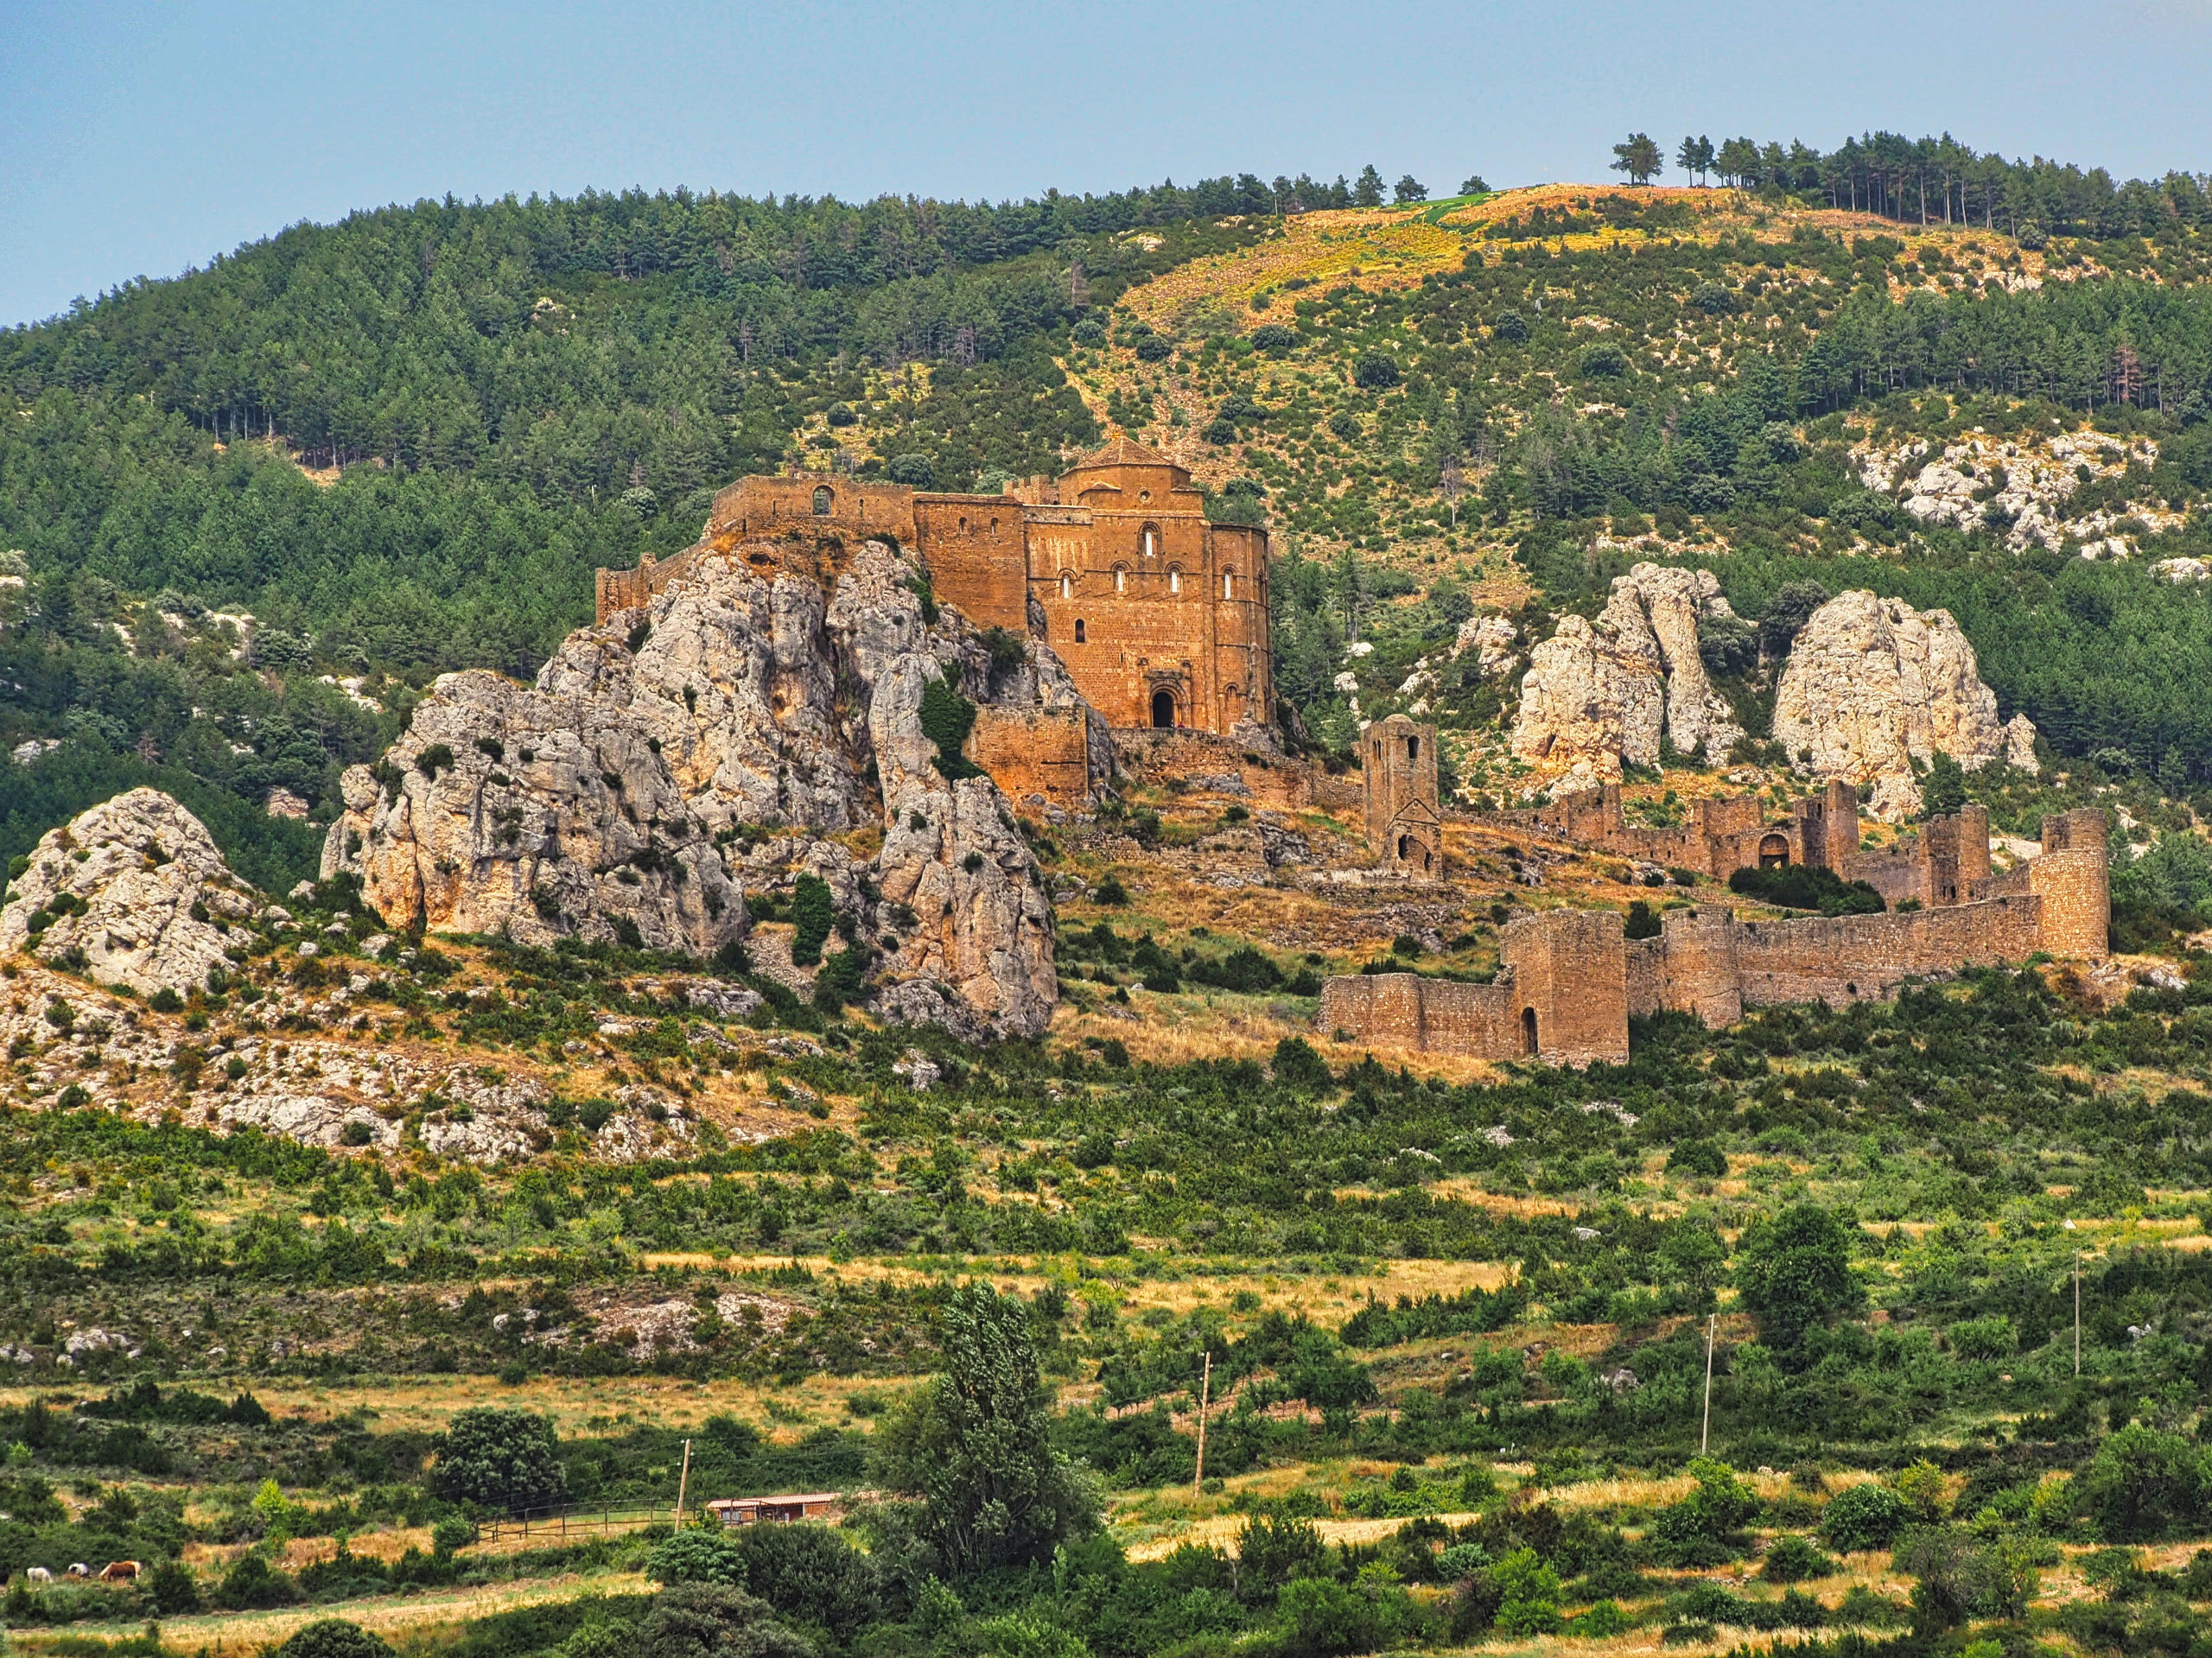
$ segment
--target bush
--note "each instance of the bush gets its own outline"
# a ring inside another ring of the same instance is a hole
[[[647,1577],[662,1585],[715,1584],[740,1588],[747,1587],[746,1556],[736,1540],[720,1529],[685,1529],[654,1546],[645,1566]]]
[[[1362,353],[1356,360],[1354,369],[1354,383],[1362,389],[1372,391],[1386,390],[1400,384],[1402,374],[1395,359],[1384,353]]]
[[[1630,365],[1625,354],[1617,345],[1601,340],[1585,347],[1577,356],[1576,365],[1579,372],[1586,378],[1620,378],[1628,374]]]
[[[942,677],[930,680],[925,688],[918,721],[921,731],[938,748],[937,769],[948,783],[983,775],[982,772],[961,752],[976,719],[976,706]]]
[[[289,1576],[271,1567],[266,1559],[257,1553],[249,1553],[241,1556],[230,1568],[209,1598],[217,1607],[227,1610],[267,1610],[292,1604],[301,1598],[301,1590]]]
[[[181,1561],[172,1559],[157,1562],[148,1575],[146,1591],[156,1611],[164,1617],[194,1613],[201,1610],[203,1604],[196,1575]]]
[[[935,476],[933,465],[926,455],[908,453],[892,457],[887,465],[887,474],[893,482],[922,489],[934,488]]]
[[[1325,1579],[1301,1578],[1286,1584],[1278,1597],[1277,1611],[1284,1624],[1281,1649],[1287,1658],[1333,1658],[1337,1655],[1370,1652],[1378,1648],[1380,1631],[1374,1603],[1352,1587]]]
[[[1164,360],[1173,353],[1173,345],[1166,339],[1154,333],[1139,339],[1135,347],[1135,354],[1141,362],[1155,363]]]
[[[1508,309],[1500,314],[1492,323],[1492,332],[1497,338],[1515,345],[1525,344],[1530,337],[1530,326],[1519,312]]]
[[[2132,1423],[2108,1436],[2074,1482],[2077,1502],[2108,1543],[2148,1540],[2197,1521],[2205,1509],[2205,1480],[2199,1458],[2188,1439]]]
[[[1679,1142],[1669,1151],[1665,1165],[1665,1172],[1715,1179],[1725,1178],[1728,1171],[1726,1155],[1709,1141],[1693,1139]]]
[[[1116,875],[1109,874],[1097,886],[1093,894],[1094,902],[1104,906],[1125,906],[1131,901],[1127,889]]]
[[[1512,1552],[1489,1572],[1498,1598],[1495,1626],[1504,1634],[1523,1636],[1553,1634],[1560,1629],[1560,1583],[1555,1569],[1538,1557],[1533,1549],[1524,1547]]]
[[[791,903],[791,917],[796,927],[791,950],[793,962],[801,965],[814,965],[822,960],[822,948],[836,922],[834,899],[827,882],[812,873],[803,873],[796,879]]]
[[[1742,867],[1732,873],[1727,882],[1732,892],[1779,907],[1814,911],[1824,915],[1878,914],[1887,909],[1878,891],[1864,881],[1844,882],[1833,870],[1789,863],[1771,868]]]
[[[1781,1584],[1801,1582],[1826,1576],[1834,1570],[1834,1562],[1806,1537],[1792,1534],[1780,1537],[1769,1547],[1760,1569],[1760,1577],[1767,1582]]]
[[[1254,330],[1249,337],[1255,350],[1282,350],[1294,346],[1297,338],[1294,329],[1283,324],[1271,322],[1262,325]]]
[[[1737,1557],[1742,1551],[1736,1534],[1761,1511],[1758,1498],[1728,1464],[1706,1457],[1692,1459],[1688,1471],[1697,1482],[1696,1488],[1681,1501],[1662,1510],[1655,1518],[1649,1534],[1656,1553],[1669,1563],[1684,1566],[1710,1566]]]
[[[1832,1547],[1845,1553],[1885,1547],[1893,1541],[1908,1519],[1905,1504],[1895,1491],[1879,1483],[1869,1483],[1849,1487],[1829,1501],[1823,1513],[1821,1529]]]
[[[552,1503],[566,1495],[566,1483],[551,1420],[521,1410],[480,1407],[459,1413],[433,1442],[437,1458],[429,1481],[435,1493],[447,1501],[490,1509],[512,1510]]]
[[[1860,1304],[1865,1292],[1849,1271],[1849,1242],[1835,1215],[1815,1204],[1799,1204],[1745,1230],[1737,1255],[1737,1278],[1740,1299],[1758,1322],[1763,1343],[1776,1348],[1794,1348],[1809,1329]]]
[[[394,1658],[394,1649],[380,1637],[353,1623],[340,1618],[327,1618],[311,1623],[297,1630],[274,1649],[275,1658]]]

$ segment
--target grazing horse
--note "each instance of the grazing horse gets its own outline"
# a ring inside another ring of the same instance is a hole
[[[53,1574],[49,1568],[41,1566],[34,1566],[27,1568],[25,1574],[27,1583],[50,1584],[53,1580]]]
[[[135,1581],[141,1573],[141,1564],[135,1560],[118,1560],[108,1564],[99,1574],[99,1581],[110,1583],[123,1583]]]

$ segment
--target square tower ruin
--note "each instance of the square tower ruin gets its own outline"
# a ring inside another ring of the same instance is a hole
[[[1436,727],[1417,723],[1401,713],[1371,723],[1361,739],[1366,832],[1370,849],[1387,868],[1424,877],[1440,875],[1443,868]]]

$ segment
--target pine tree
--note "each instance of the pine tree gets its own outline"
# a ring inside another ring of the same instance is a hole
[[[1377,207],[1383,203],[1384,182],[1377,168],[1371,163],[1364,167],[1352,191],[1352,206],[1358,207]]]
[[[1634,185],[1645,185],[1663,168],[1664,162],[1660,148],[1646,133],[1635,132],[1624,143],[1612,146],[1616,159],[1611,169],[1626,173]]]

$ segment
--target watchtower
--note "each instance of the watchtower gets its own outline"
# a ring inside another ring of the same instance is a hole
[[[1386,867],[1424,877],[1440,874],[1442,867],[1436,727],[1418,723],[1402,714],[1370,724],[1362,740],[1366,829],[1370,848]]]

